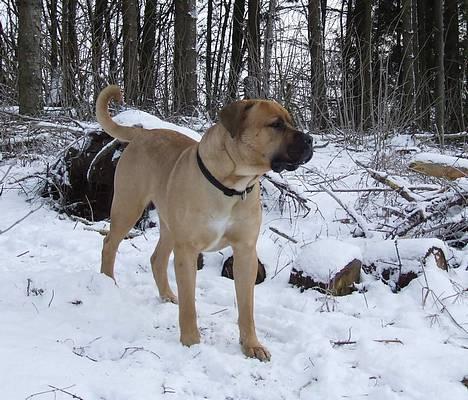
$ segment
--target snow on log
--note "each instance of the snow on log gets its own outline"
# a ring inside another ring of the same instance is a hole
[[[357,242],[361,248],[363,255],[363,271],[374,276],[390,286],[391,290],[396,292],[405,287],[414,279],[423,273],[424,267],[429,267],[436,266],[441,269],[448,270],[447,256],[448,250],[444,242],[438,239],[428,238],[414,239],[383,240],[375,241],[370,240]]]
[[[298,256],[292,268],[290,276],[289,283],[301,288],[303,290],[310,288],[340,296],[349,294],[354,291],[354,283],[360,283],[361,260],[362,256],[359,247],[333,239],[327,239],[312,243],[304,247],[302,251]]]
[[[468,177],[468,159],[432,153],[420,153],[413,157],[409,165],[409,169],[416,171],[425,175],[453,180],[464,177]]]
[[[226,259],[226,260],[223,265],[221,276],[231,279],[234,279],[233,270],[233,264],[234,260],[232,255]],[[261,283],[265,280],[266,276],[266,271],[263,263],[259,260],[258,261],[258,268],[256,280],[255,284],[257,284]]]

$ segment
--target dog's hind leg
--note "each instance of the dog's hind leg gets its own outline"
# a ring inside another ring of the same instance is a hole
[[[114,263],[117,250],[120,243],[135,224],[140,216],[141,216],[146,204],[142,203],[137,203],[134,198],[130,198],[131,193],[127,192],[127,195],[118,194],[117,189],[114,194],[111,211],[111,221],[110,230],[104,239],[103,244],[102,255],[101,272],[115,280],[114,275]]]
[[[151,264],[154,278],[159,291],[159,294],[162,300],[174,303],[177,303],[177,297],[170,288],[168,280],[167,271],[169,258],[174,246],[174,243],[170,233],[164,221],[160,217],[160,238],[156,247],[156,248],[151,257]]]

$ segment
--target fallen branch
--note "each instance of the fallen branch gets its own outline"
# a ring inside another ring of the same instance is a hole
[[[286,234],[273,227],[270,226],[269,229],[273,232],[282,237],[296,244],[299,242]]]
[[[373,341],[375,342],[388,344],[392,344],[392,343],[404,345],[404,343],[399,339],[374,339]]]
[[[87,231],[91,231],[96,232],[104,236],[105,236],[109,233],[109,229],[101,228],[97,228],[90,226],[84,226],[83,229]],[[132,230],[127,233],[127,235],[123,238],[126,239],[132,239],[134,238],[142,235],[142,232]]]
[[[265,174],[264,177],[266,179],[276,187],[281,193],[295,201],[299,206],[303,208],[308,212],[310,211],[310,207],[307,205],[308,199],[304,197],[295,190],[288,184],[284,182],[279,181],[269,174]]]
[[[365,188],[335,188],[329,189],[334,193],[344,193],[365,192],[384,192],[395,191],[391,188],[373,187],[367,187]],[[417,186],[409,186],[408,189],[412,191],[414,190],[421,191],[433,191],[441,189],[439,186],[431,185],[419,185]],[[323,190],[319,189],[311,189],[305,191],[308,193],[316,193],[323,192]]]
[[[5,233],[10,230],[17,225],[23,221],[32,214],[40,209],[43,205],[42,203],[40,206],[35,209],[30,211],[24,216],[15,222],[7,228],[3,230],[0,230],[0,235]]]
[[[321,189],[323,191],[330,195],[351,217],[358,225],[361,229],[363,233],[365,238],[371,238],[372,234],[369,230],[367,224],[362,217],[352,206],[344,204],[339,197],[335,195],[332,191],[327,188],[323,186],[319,186]]]
[[[391,178],[389,176],[387,173],[380,172],[367,167],[364,165],[356,161],[356,163],[367,171],[372,178],[381,183],[389,187],[400,195],[406,200],[410,202],[416,202],[422,200],[422,197],[414,193],[407,188],[411,185],[402,185]]]

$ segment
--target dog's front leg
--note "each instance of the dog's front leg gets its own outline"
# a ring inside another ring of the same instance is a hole
[[[258,267],[257,255],[255,246],[239,246],[233,246],[234,256],[234,262],[233,269],[238,307],[239,319],[238,319],[240,335],[240,341],[244,354],[250,357],[254,357],[262,361],[266,361],[270,360],[270,353],[258,340],[256,335],[254,319],[254,291],[255,283]]]
[[[197,270],[196,263],[198,252],[189,246],[176,245],[174,249],[174,264],[178,291],[179,307],[180,340],[183,345],[189,346],[200,343],[200,334],[197,326],[195,301],[196,274]]]

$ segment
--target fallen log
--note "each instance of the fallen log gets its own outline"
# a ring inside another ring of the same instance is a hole
[[[425,175],[452,180],[468,176],[468,159],[454,157],[432,153],[421,153],[412,158],[408,168],[411,170]]]

